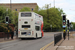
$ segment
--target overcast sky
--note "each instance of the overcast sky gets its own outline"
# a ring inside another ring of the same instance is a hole
[[[60,8],[62,8],[65,13],[66,13],[67,17],[71,22],[75,22],[75,0],[55,0],[55,6],[55,7]],[[42,7],[46,5],[44,4],[50,4],[51,2],[51,7],[53,7],[54,5],[54,0],[11,0],[13,4],[14,3],[37,3],[39,7]],[[10,0],[0,0],[0,3],[10,3]]]

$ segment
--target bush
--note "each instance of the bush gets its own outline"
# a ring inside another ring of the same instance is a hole
[[[12,29],[12,28],[6,24],[0,24],[0,32],[3,32],[7,33],[8,32],[8,28],[11,33]]]

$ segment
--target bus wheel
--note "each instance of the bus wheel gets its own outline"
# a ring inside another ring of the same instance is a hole
[[[41,32],[41,37],[39,38],[42,38],[42,34]]]
[[[37,32],[36,34],[36,40],[37,38]]]

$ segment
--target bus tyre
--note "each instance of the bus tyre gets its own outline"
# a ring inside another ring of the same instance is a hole
[[[42,34],[41,32],[41,37],[39,38],[42,38]]]
[[[37,33],[36,35],[36,40],[37,38]]]

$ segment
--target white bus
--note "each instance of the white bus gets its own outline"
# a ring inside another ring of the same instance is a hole
[[[32,12],[19,12],[18,23],[18,38],[34,38],[43,37],[43,33],[44,35],[43,30],[43,17],[40,15],[36,13]]]

